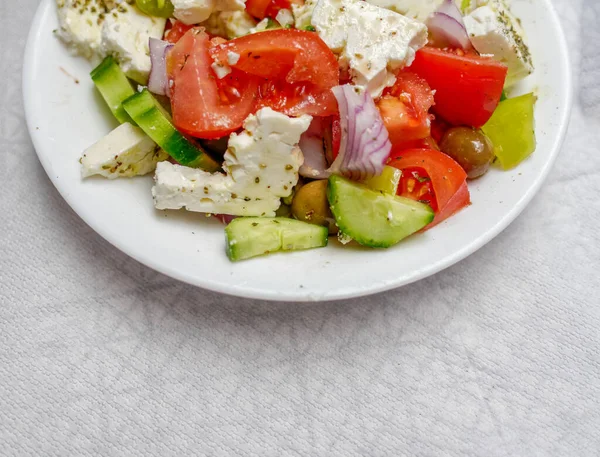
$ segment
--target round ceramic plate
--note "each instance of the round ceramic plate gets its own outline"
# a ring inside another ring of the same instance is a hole
[[[245,297],[278,300],[315,301],[362,296],[395,288],[431,275],[463,259],[490,241],[512,222],[531,200],[547,175],[558,152],[567,127],[571,101],[571,81],[566,42],[556,13],[549,0],[514,0],[512,9],[522,20],[534,59],[535,73],[514,90],[515,94],[534,90],[539,98],[536,108],[537,151],[514,171],[493,170],[481,179],[471,183],[472,205],[444,223],[426,233],[414,236],[387,250],[375,250],[341,246],[334,238],[326,249],[277,254],[232,264],[226,257],[223,226],[211,218],[183,211],[155,211],[151,196],[152,176],[109,181],[102,178],[81,180],[78,160],[83,150],[98,140],[117,125],[95,91],[89,76],[91,65],[85,60],[71,56],[67,50],[53,35],[57,22],[54,0],[43,0],[32,25],[25,57],[23,90],[29,130],[40,160],[53,183],[65,199],[86,223],[112,244],[142,263],[167,275],[207,289]]]

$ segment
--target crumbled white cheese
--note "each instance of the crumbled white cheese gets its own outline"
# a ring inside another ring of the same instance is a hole
[[[155,185],[152,190],[156,209],[174,209],[185,208],[192,211],[243,216],[262,216],[273,217],[281,202],[281,198],[289,196],[298,180],[298,171],[303,162],[303,156],[298,145],[301,134],[307,130],[312,118],[306,115],[296,118],[291,118],[266,107],[246,119],[243,132],[231,135],[223,167],[226,173],[208,173],[202,170],[174,165],[167,162],[158,165],[155,177]]]
[[[185,24],[192,25],[205,21],[211,14],[215,8],[216,4],[216,0],[172,0],[174,8],[174,17]]]
[[[488,5],[478,8],[463,19],[473,45],[477,51],[484,55],[488,55],[508,66],[508,83],[522,79],[534,71],[529,50],[523,39],[524,33],[517,20],[503,3],[497,0],[492,0]]]
[[[291,11],[287,9],[283,9],[279,10],[275,18],[276,21],[283,27],[289,27],[293,25],[294,25],[295,20],[293,15]]]
[[[261,32],[267,30],[269,26],[269,18],[265,18],[259,22],[258,23],[258,24],[247,33],[251,34]]]
[[[220,63],[215,61],[211,64],[211,68],[217,77],[218,79],[222,79],[231,73],[232,71],[231,67],[228,65]]]
[[[82,177],[88,177],[94,175],[100,175],[110,179],[122,177],[130,177],[147,174],[154,171],[158,162],[167,160],[168,155],[163,151],[138,127],[126,122],[122,124],[84,152],[80,160],[82,167]]]
[[[227,54],[227,60],[229,65],[233,65],[237,64],[240,58],[240,55],[237,53],[230,51]]]
[[[311,21],[314,9],[317,3],[317,0],[305,0],[304,4],[292,4],[292,11],[294,16],[295,24],[295,28],[300,29],[305,29],[311,25]]]
[[[56,0],[59,26],[55,33],[68,47],[71,52],[89,59],[97,60],[101,58],[101,32],[104,19],[109,10],[101,0]]]
[[[244,11],[245,7],[245,0],[172,0],[174,7],[174,16],[182,22],[189,25],[197,24],[206,21],[213,13],[239,11]]]
[[[322,39],[334,52],[339,53],[342,66],[348,64],[355,84],[366,88],[374,98],[378,97],[386,87],[394,83],[394,71],[411,64],[417,51],[427,43],[427,28],[421,23],[389,10],[381,8],[359,0],[319,0],[312,17],[312,23]]]
[[[223,12],[214,12],[206,21],[201,24],[210,33],[214,35],[226,37],[229,39],[237,38],[248,34],[258,23],[245,11],[225,11]]]
[[[366,0],[367,2],[379,7],[387,9],[398,13],[410,18],[423,22],[433,13],[436,11],[445,0]],[[469,12],[477,6],[487,3],[487,0],[471,0],[469,6],[465,9],[465,13]],[[454,0],[460,10],[462,6],[462,0]]]
[[[149,38],[162,38],[167,19],[150,17],[142,13],[136,6],[123,3],[106,16],[102,28],[101,46],[104,55],[113,55],[127,76],[140,84],[147,84],[151,65],[149,53]]]

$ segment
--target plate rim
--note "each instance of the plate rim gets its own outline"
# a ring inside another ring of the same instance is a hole
[[[325,297],[317,297],[307,293],[287,296],[276,290],[226,288],[209,280],[205,281],[181,270],[177,270],[129,248],[102,226],[95,223],[83,212],[78,210],[78,205],[69,197],[50,171],[50,165],[41,152],[44,138],[35,128],[32,120],[34,111],[32,101],[34,83],[31,70],[35,46],[42,32],[41,22],[53,0],[43,0],[38,7],[29,30],[24,54],[22,72],[22,94],[27,128],[37,156],[52,184],[69,206],[91,229],[116,248],[138,262],[169,277],[197,287],[235,297],[282,302],[325,302],[369,296],[399,288],[433,275],[460,262],[487,244],[505,230],[528,206],[546,181],[563,146],[570,123],[574,94],[573,77],[571,67],[572,60],[563,26],[556,9],[550,0],[543,0],[550,13],[554,30],[558,30],[559,52],[566,64],[564,74],[566,85],[563,111],[560,120],[560,126],[552,149],[548,158],[538,176],[517,204],[504,214],[492,228],[451,254],[421,269],[411,277],[394,281],[384,282],[377,286],[366,288],[335,291]]]

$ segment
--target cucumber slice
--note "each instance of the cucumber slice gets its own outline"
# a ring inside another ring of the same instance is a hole
[[[148,90],[146,88],[141,92],[136,93],[123,102],[124,109],[144,132],[175,160],[182,165],[194,168],[201,168],[210,172],[217,171],[221,166],[202,149],[191,142],[178,131],[171,122],[170,117]]]
[[[120,123],[129,122],[135,124],[129,115],[124,109],[122,105],[124,101],[135,93],[134,89],[126,76],[112,56],[108,56],[89,74],[95,85],[114,115]]]
[[[427,205],[405,198],[389,194],[383,194],[341,177],[333,175],[329,178],[328,189],[328,199],[337,224],[342,234],[353,239],[362,245],[370,247],[386,248],[396,244],[403,239],[423,228],[434,219],[434,211]]]
[[[327,228],[287,218],[268,218],[247,217],[234,219],[225,229],[226,236],[227,254],[230,260],[237,261],[278,251],[290,251],[324,247],[328,242],[328,232]]]

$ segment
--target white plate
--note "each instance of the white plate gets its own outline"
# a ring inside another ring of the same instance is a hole
[[[144,264],[172,277],[207,289],[240,296],[273,300],[317,301],[361,296],[395,288],[431,275],[461,260],[491,240],[512,222],[531,200],[547,175],[559,150],[567,128],[572,94],[570,70],[566,42],[556,13],[549,0],[515,0],[514,10],[524,23],[537,71],[516,92],[535,90],[539,97],[536,114],[538,148],[534,155],[514,171],[506,172],[495,170],[470,185],[473,204],[445,223],[424,234],[415,236],[388,250],[376,250],[342,247],[334,240],[327,248],[302,252],[278,254],[233,264],[225,256],[223,227],[215,221],[199,214],[154,211],[150,192],[152,177],[110,181],[102,179],[81,180],[78,160],[82,151],[116,126],[112,117],[97,95],[89,78],[90,64],[82,59],[72,57],[51,32],[57,27],[54,0],[43,0],[33,23],[26,50],[23,80],[24,99],[29,130],[40,160],[53,183],[72,208],[98,233],[115,246]]]

